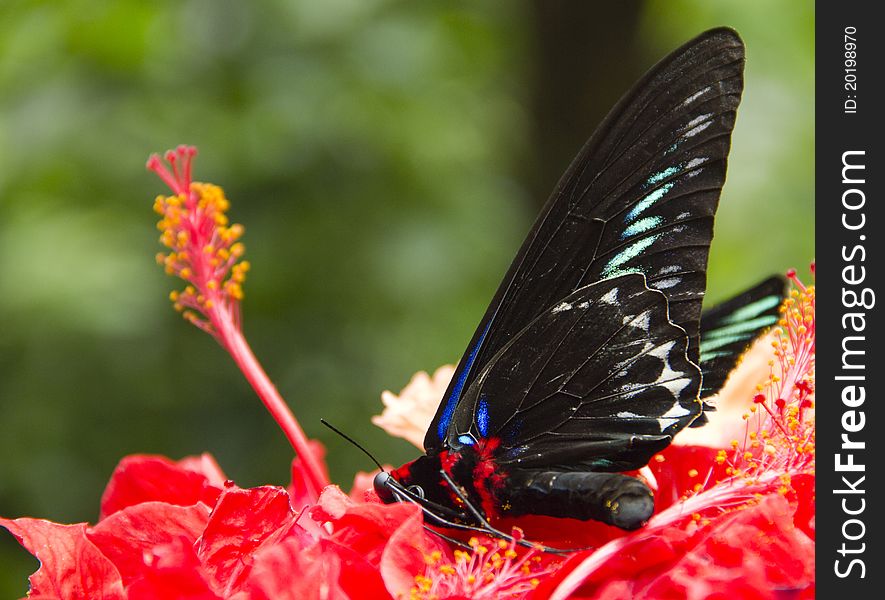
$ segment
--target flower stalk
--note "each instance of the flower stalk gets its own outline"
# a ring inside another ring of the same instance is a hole
[[[191,323],[213,336],[231,356],[304,463],[309,496],[316,501],[322,488],[329,484],[319,460],[310,449],[307,438],[292,412],[258,361],[242,333],[240,306],[243,296],[242,284],[250,267],[249,262],[240,260],[245,250],[239,239],[245,230],[238,224],[229,225],[226,213],[229,203],[220,187],[191,181],[192,161],[197,152],[194,147],[181,146],[165,154],[168,168],[156,153],[149,158],[147,168],[157,174],[173,192],[173,196],[158,196],[153,207],[162,218],[157,224],[161,232],[161,241],[171,252],[158,254],[157,258],[168,274],[180,277],[188,284],[183,291],[174,291],[169,295],[174,307]]]

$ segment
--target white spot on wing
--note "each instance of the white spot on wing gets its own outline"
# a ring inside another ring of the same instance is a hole
[[[711,125],[712,125],[712,121],[708,121],[698,125],[687,131],[680,137],[684,138],[688,138],[693,137],[699,133],[703,131]]]
[[[690,411],[678,403],[677,403],[663,415],[662,414],[662,418],[679,418],[690,415]]]
[[[656,348],[648,353],[650,355],[660,359],[663,364],[662,372],[654,384],[664,386],[677,399],[683,391],[691,382],[691,378],[686,376],[688,373],[673,370],[669,363],[669,355],[675,345],[675,341],[671,341]],[[686,411],[682,414],[687,414],[687,410],[679,406],[680,410]]]
[[[644,331],[648,331],[650,324],[650,311],[646,311],[637,315],[631,315],[623,317],[623,325],[629,325],[633,327],[638,328]]]
[[[619,288],[615,287],[608,292],[600,298],[600,301],[606,304],[613,305],[617,305],[617,296]]]
[[[673,277],[654,282],[653,286],[660,290],[672,288],[673,287],[682,281],[682,279],[678,277]]]
[[[622,418],[642,418],[642,416],[628,411],[621,411],[616,414],[617,417]]]
[[[707,86],[685,99],[682,104],[683,106],[687,106],[706,93],[711,87]]]
[[[567,302],[563,302],[552,309],[552,313],[557,313],[570,310],[574,307],[572,304]]]
[[[701,165],[708,161],[708,157],[696,157],[689,161],[686,165],[685,170],[689,170]]]
[[[663,415],[657,419],[661,432],[663,432],[668,428],[675,424],[684,417],[690,415],[690,411],[682,406],[677,402]]]
[[[684,126],[687,130],[695,127],[699,124],[707,120],[714,114],[710,113],[706,113],[708,114],[703,114],[696,117],[690,121]]]

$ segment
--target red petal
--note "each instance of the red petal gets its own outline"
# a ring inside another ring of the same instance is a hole
[[[255,563],[247,581],[250,600],[296,600],[366,598],[382,600],[389,598],[377,569],[373,568],[365,559],[352,550],[328,540],[323,540],[306,547],[304,540],[288,538],[282,542],[264,549],[256,555]]]
[[[343,600],[349,598],[337,581],[342,569],[340,561],[334,553],[330,555],[322,555],[318,545],[305,549],[302,541],[295,538],[288,538],[282,542],[266,549],[257,555],[256,560],[248,581],[248,597],[252,600]]]
[[[806,591],[814,583],[814,548],[812,540],[793,525],[792,509],[782,496],[769,496],[758,505],[724,514],[692,535],[677,528],[661,530],[656,537],[646,537],[641,531],[631,535],[635,541],[625,539],[626,545],[590,573],[578,591],[579,596],[606,598],[630,597],[636,599],[684,598],[689,599],[757,599],[772,598],[771,589]],[[728,595],[716,595],[727,589]]]
[[[198,456],[189,456],[177,461],[177,465],[186,470],[203,474],[207,479],[210,485],[220,488],[223,487],[227,477],[221,469],[217,462],[211,454],[204,453]]]
[[[359,471],[355,476],[349,497],[356,502],[370,502],[374,503],[381,502],[374,490],[374,477],[380,470],[376,470],[372,472]]]
[[[335,492],[324,493],[320,500],[320,506],[311,512],[311,517],[318,521],[331,523],[333,528],[332,540],[349,547],[366,557],[369,562],[376,566],[380,563],[382,553],[391,533],[410,517],[420,512],[420,508],[412,504],[355,504],[339,490]]]
[[[292,505],[298,510],[314,502],[315,495],[312,489],[311,481],[304,468],[303,463],[300,457],[296,456],[293,460],[291,466],[292,482],[288,490],[291,496]],[[328,471],[325,461],[326,449],[318,440],[308,440],[309,449],[317,459],[321,466],[326,481],[329,481]]]
[[[597,547],[611,540],[626,535],[625,530],[596,521],[583,521],[566,518],[558,518],[539,515],[526,515],[515,518],[500,518],[495,520],[494,524],[499,530],[508,531],[513,527],[518,527],[525,533],[525,539],[557,548],[570,549]]]
[[[201,502],[210,506],[214,505],[220,490],[206,474],[179,465],[167,458],[159,456],[133,455],[124,458],[117,466],[102,496],[101,505],[100,520],[124,508],[145,502],[158,501],[181,506],[191,506]],[[215,474],[208,475],[215,478]]]
[[[687,492],[691,492],[696,485],[704,483],[709,477],[710,481],[718,481],[728,477],[725,471],[727,465],[717,465],[716,460],[718,449],[702,446],[671,445],[649,461],[649,466],[658,484],[658,488],[655,493],[655,513],[659,512],[680,500]]]
[[[309,513],[311,518],[315,521],[320,522],[334,521],[340,518],[346,513],[348,509],[358,504],[343,493],[339,487],[335,485],[330,485],[323,489],[316,505],[310,508]]]
[[[301,529],[295,522],[295,514],[289,503],[289,496],[284,488],[269,486],[247,489],[233,487],[225,489],[213,511],[203,534],[197,544],[197,554],[205,568],[212,578],[215,591],[226,597],[241,587],[251,568],[254,554],[265,545],[272,544],[289,535],[301,536]]]
[[[21,518],[14,520],[0,519],[0,524],[10,531],[22,545],[40,561],[41,566],[30,578],[30,597],[63,598],[88,598],[92,600],[126,600],[121,577],[115,566],[86,537],[86,524],[62,525],[39,519]]]
[[[177,600],[222,600],[212,590],[207,575],[201,565],[192,545],[183,539],[181,539],[169,544],[155,547],[146,554],[145,561],[149,566],[144,577],[137,580],[127,589],[128,600],[167,600],[173,598]]]
[[[183,507],[157,502],[149,502],[126,508],[116,512],[87,532],[87,537],[116,565],[126,586],[145,575],[149,567],[145,562],[145,556],[150,556],[153,548],[181,540],[190,545],[194,544],[208,523],[210,508],[202,504],[189,507]]]
[[[339,584],[346,595],[352,598],[362,598],[383,599],[388,598],[387,590],[377,567],[373,566],[362,556],[350,548],[341,545],[329,540],[321,540],[318,544],[326,557],[333,553],[337,556],[341,566],[341,572],[338,579]]]
[[[380,563],[380,572],[387,590],[395,598],[408,597],[410,591],[415,585],[415,576],[425,574],[426,560],[435,550],[445,553],[447,548],[438,537],[428,534],[424,527],[423,514],[418,510],[402,523],[390,537],[383,551]]]
[[[815,476],[808,474],[800,474],[791,478],[791,485],[796,493],[797,508],[794,517],[794,524],[813,540],[815,539]]]

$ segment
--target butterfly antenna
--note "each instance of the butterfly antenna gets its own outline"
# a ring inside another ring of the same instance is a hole
[[[324,419],[320,418],[320,422],[352,444],[360,450],[373,461],[372,462],[382,471],[387,472],[376,458],[365,448],[353,439],[332,425]]]

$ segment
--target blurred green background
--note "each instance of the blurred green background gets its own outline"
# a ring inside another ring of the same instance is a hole
[[[318,423],[323,416],[358,438],[383,461],[398,464],[416,456],[416,449],[369,424],[383,389],[400,390],[414,372],[457,360],[541,204],[572,157],[604,113],[641,73],[673,48],[707,28],[724,24],[737,28],[748,46],[746,90],[735,131],[727,184],[718,216],[709,273],[709,300],[720,299],[774,271],[806,267],[813,255],[813,9],[808,2],[665,0],[641,2],[415,2],[384,0],[279,1],[191,0],[73,0],[64,3],[4,0],[0,19],[0,516],[41,516],[61,522],[94,521],[104,483],[121,456],[142,451],[175,457],[209,451],[240,486],[287,482],[292,452],[229,358],[212,339],[183,322],[170,308],[166,293],[181,286],[154,264],[158,236],[151,204],[163,185],[143,168],[148,154],[186,143],[198,145],[197,178],[223,185],[232,203],[231,218],[246,225],[247,256],[254,266],[246,287],[245,334],[307,432],[327,444],[332,478],[348,489],[355,471],[370,467],[363,456]],[[0,534],[0,598],[22,596],[35,562],[4,532]]]

